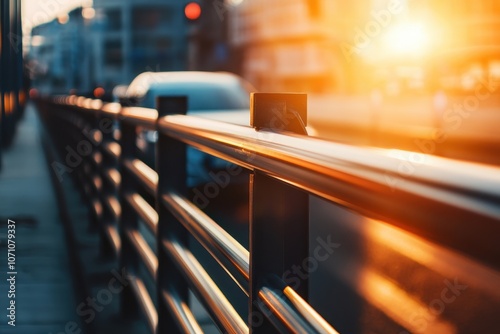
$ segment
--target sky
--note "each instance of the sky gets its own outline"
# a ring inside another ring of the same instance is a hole
[[[31,27],[47,22],[55,18],[56,16],[69,11],[70,9],[84,5],[89,3],[89,0],[22,0],[22,5],[23,25],[25,33],[31,29]]]

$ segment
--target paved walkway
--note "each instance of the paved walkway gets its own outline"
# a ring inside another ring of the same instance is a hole
[[[77,332],[81,325],[76,309],[77,301],[75,296],[63,226],[58,215],[57,201],[54,193],[42,148],[39,132],[40,125],[32,107],[27,108],[24,120],[20,122],[14,144],[9,150],[3,151],[3,168],[0,174],[0,333],[15,333],[30,334],[51,333],[55,334],[69,332]],[[9,287],[7,281],[7,219],[16,221],[15,247],[15,268],[16,272],[15,297],[16,314],[15,327],[8,325],[7,310],[9,299],[8,295]]]

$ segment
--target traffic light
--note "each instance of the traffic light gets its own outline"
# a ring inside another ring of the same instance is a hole
[[[199,3],[195,2],[190,2],[185,6],[184,10],[185,16],[189,21],[196,21],[201,15],[201,7]]]

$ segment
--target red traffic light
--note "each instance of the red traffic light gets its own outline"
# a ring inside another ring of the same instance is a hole
[[[196,20],[200,17],[201,13],[201,8],[199,4],[195,2],[191,2],[186,5],[184,10],[186,18],[190,20]]]

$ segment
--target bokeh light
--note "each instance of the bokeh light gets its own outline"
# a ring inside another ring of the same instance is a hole
[[[187,4],[184,11],[185,13],[186,18],[190,20],[195,20],[199,18],[201,14],[201,8],[199,4],[195,2],[190,2],[192,3]]]

